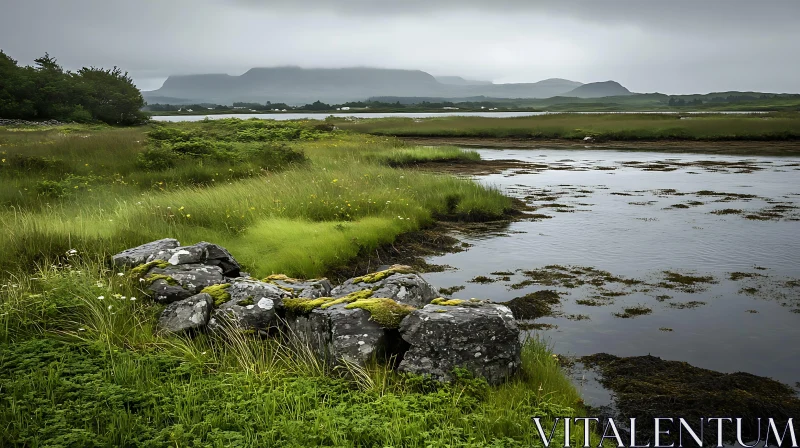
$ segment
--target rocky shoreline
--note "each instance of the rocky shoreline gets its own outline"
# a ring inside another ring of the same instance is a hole
[[[447,299],[408,266],[395,265],[373,273],[349,279],[335,287],[326,279],[300,280],[277,274],[258,280],[241,271],[241,266],[227,250],[207,241],[184,247],[175,239],[161,239],[127,250],[111,257],[116,266],[128,268],[154,300],[166,306],[158,321],[158,328],[161,332],[193,335],[201,332],[215,333],[224,337],[232,332],[249,332],[260,336],[289,338],[309,349],[319,360],[332,367],[353,365],[364,366],[374,360],[391,363],[398,371],[430,376],[441,381],[451,381],[454,369],[465,369],[493,384],[500,384],[515,375],[520,366],[520,330],[509,307],[487,301]]]

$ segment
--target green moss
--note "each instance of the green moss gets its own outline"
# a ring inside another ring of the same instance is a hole
[[[398,328],[402,319],[415,310],[412,306],[401,304],[391,299],[385,298],[370,298],[368,299],[359,299],[347,305],[345,309],[363,309],[369,312],[373,321],[385,328]]]
[[[323,305],[332,301],[339,300],[329,297],[323,297],[319,298],[292,298],[284,299],[283,302],[284,307],[288,313],[296,315],[306,314]]]
[[[359,277],[353,278],[353,283],[375,283],[384,279],[394,274],[399,273],[410,273],[414,271],[408,266],[400,265],[394,265],[388,269],[369,274]]]
[[[460,305],[464,303],[464,301],[459,299],[455,299],[435,298],[431,303],[431,304],[443,306],[456,306]]]
[[[273,283],[276,281],[281,281],[289,283],[294,283],[298,282],[298,279],[292,278],[287,276],[283,274],[273,274],[263,279],[263,281],[269,283]]]
[[[287,311],[293,314],[307,314],[317,308],[326,309],[335,305],[345,303],[352,303],[358,300],[367,299],[372,296],[373,291],[368,289],[354,292],[343,297],[339,298],[323,297],[314,299],[310,298],[298,298],[284,299],[283,304]]]
[[[173,286],[177,286],[180,284],[175,279],[167,275],[163,274],[151,274],[144,278],[144,285],[148,287],[154,283],[159,280],[163,280],[169,285]]]
[[[170,265],[167,261],[161,260],[154,260],[147,263],[141,264],[131,269],[130,274],[136,278],[140,278],[147,274],[152,268],[165,268]]]
[[[219,284],[206,287],[200,292],[208,294],[213,298],[215,306],[219,306],[228,301],[231,297],[227,290],[232,285],[228,284]]]
[[[248,296],[247,298],[237,303],[238,306],[247,306],[254,305],[254,297],[252,296]]]

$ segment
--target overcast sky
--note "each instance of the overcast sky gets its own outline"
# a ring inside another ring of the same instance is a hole
[[[454,75],[497,82],[533,82],[554,76],[587,83],[612,79],[637,92],[687,93],[738,90],[800,93],[800,0],[271,0],[0,0],[0,49],[26,65],[47,51],[70,70],[86,65],[108,67],[116,65],[128,71],[143,90],[157,89],[170,74],[213,73],[240,74],[252,67],[295,65],[306,67],[368,66],[425,70],[434,75]]]

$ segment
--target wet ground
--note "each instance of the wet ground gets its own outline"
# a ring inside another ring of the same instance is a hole
[[[463,252],[427,257],[426,262],[454,268],[425,275],[428,280],[459,298],[489,298],[500,302],[533,300],[533,306],[521,306],[517,309],[534,313],[523,323],[528,332],[548,339],[556,352],[568,358],[603,353],[621,357],[650,355],[724,373],[743,372],[773,378],[795,388],[800,380],[800,260],[800,156],[765,157],[596,150],[481,149],[485,163],[464,173],[522,200],[532,209],[530,218],[478,232],[457,235],[470,246]],[[585,369],[572,370],[588,404],[598,406],[607,405],[611,395]],[[457,166],[434,168],[454,172]]]

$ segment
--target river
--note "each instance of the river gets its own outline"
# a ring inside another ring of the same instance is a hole
[[[169,122],[186,122],[201,121],[205,119],[219,119],[230,118],[249,119],[254,118],[272,120],[323,120],[330,116],[342,117],[369,118],[386,118],[391,117],[424,118],[451,116],[491,117],[498,118],[519,117],[566,113],[591,114],[677,114],[678,112],[666,111],[636,112],[496,112],[492,111],[480,112],[465,112],[451,111],[449,112],[421,113],[349,113],[345,112],[333,114],[329,113],[280,113],[258,114],[230,114],[153,116],[151,120]],[[685,114],[758,114],[767,112],[714,111],[698,112],[681,112]]]
[[[800,379],[800,203],[800,157],[754,157],[599,150],[477,150],[484,160],[519,160],[526,164],[494,174],[475,176],[476,181],[495,187],[538,208],[541,219],[513,222],[509,226],[489,232],[459,235],[470,246],[466,251],[425,259],[430,263],[453,267],[442,272],[424,274],[436,287],[464,286],[451,296],[505,301],[547,288],[561,294],[561,302],[552,315],[534,320],[541,328],[528,330],[547,339],[557,354],[580,356],[602,352],[620,356],[652,355],[722,372],[744,371],[795,385]],[[582,390],[588,399],[606,396],[596,390]],[[642,315],[627,315],[624,310],[633,307],[644,310]],[[484,283],[470,282],[478,276],[485,276]],[[608,272],[600,275],[587,267]],[[669,277],[676,274],[693,277]]]

